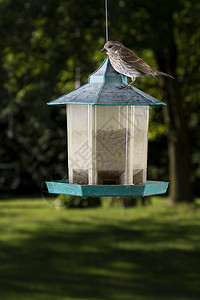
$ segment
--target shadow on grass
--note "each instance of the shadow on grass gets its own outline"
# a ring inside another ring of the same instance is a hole
[[[89,222],[77,222],[62,220],[59,228],[52,224],[51,229],[43,225],[38,232],[30,232],[27,228],[17,232],[28,237],[21,241],[9,243],[5,241],[0,245],[0,258],[1,262],[0,271],[0,299],[103,299],[120,300],[139,299],[174,299],[179,300],[199,299],[200,291],[199,285],[200,275],[199,247],[195,241],[199,241],[200,227],[172,225],[154,221],[147,217],[145,220],[129,221],[114,225],[102,224],[93,224]],[[146,229],[141,228],[141,222],[145,222]],[[177,243],[181,244],[181,241],[186,247],[177,247]],[[194,247],[187,248],[191,243]]]

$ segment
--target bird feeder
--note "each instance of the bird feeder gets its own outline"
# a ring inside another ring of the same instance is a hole
[[[147,181],[147,158],[148,138],[149,106],[158,106],[166,104],[132,86],[126,89],[121,89],[118,87],[127,85],[127,77],[115,72],[107,58],[96,72],[90,75],[88,83],[73,91],[59,98],[48,103],[48,105],[67,105],[67,111],[68,162],[68,176],[69,180],[46,181],[49,193],[83,196],[145,196],[165,193],[168,186],[168,182],[155,181]]]

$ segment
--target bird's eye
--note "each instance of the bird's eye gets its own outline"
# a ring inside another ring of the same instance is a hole
[[[113,46],[114,45],[110,45],[109,47],[108,45],[108,48],[112,48]]]

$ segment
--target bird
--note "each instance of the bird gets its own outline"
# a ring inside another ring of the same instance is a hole
[[[119,87],[119,88],[123,89],[130,88],[133,82],[139,77],[150,76],[156,79],[156,75],[161,75],[175,79],[174,78],[174,77],[166,73],[157,70],[152,68],[134,52],[128,48],[124,46],[121,42],[115,41],[107,41],[101,51],[102,53],[106,53],[108,56],[111,64],[115,71],[128,77],[131,78],[131,82],[128,85]]]

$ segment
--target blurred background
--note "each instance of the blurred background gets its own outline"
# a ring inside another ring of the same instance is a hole
[[[65,107],[47,107],[46,103],[51,100],[74,89],[87,82],[88,76],[102,63],[106,56],[99,52],[105,42],[105,16],[103,0],[89,1],[80,0],[74,1],[68,0],[28,1],[0,0],[0,45],[1,59],[0,76],[1,83],[0,88],[0,184],[1,192],[28,193],[39,193],[46,177],[56,175],[61,178],[67,176],[66,119]],[[168,104],[167,108],[151,110],[150,120],[148,166],[148,178],[154,180],[170,180],[171,194],[173,202],[184,201],[193,202],[193,196],[200,196],[200,129],[199,125],[200,111],[199,101],[200,95],[199,71],[200,53],[200,5],[198,0],[169,0],[165,1],[133,0],[108,1],[109,39],[120,41],[133,50],[153,67],[162,71],[172,74],[177,80],[161,78],[157,81],[152,78],[146,78],[138,79],[134,85]]]
[[[57,0],[0,0],[0,268],[0,299],[7,300],[19,299],[24,300],[153,300],[200,300],[200,294],[200,234],[200,183],[200,82],[199,78],[200,64],[200,0],[108,0],[109,39],[120,41],[133,50],[151,66],[174,76],[175,80],[160,77],[158,81],[150,77],[137,79],[134,86],[167,103],[166,107],[152,108],[150,112],[149,146],[148,155],[148,179],[170,181],[169,197],[152,197],[142,201],[138,199],[98,199],[73,199],[62,195],[50,199],[45,193],[44,180],[67,178],[66,112],[65,107],[46,106],[47,102],[74,89],[87,82],[88,75],[98,68],[106,56],[100,52],[105,42],[105,21],[104,0],[87,1]],[[87,209],[70,209],[74,207],[87,207],[94,206]],[[126,207],[134,206],[134,209],[122,209]],[[169,198],[173,205],[169,207]]]

